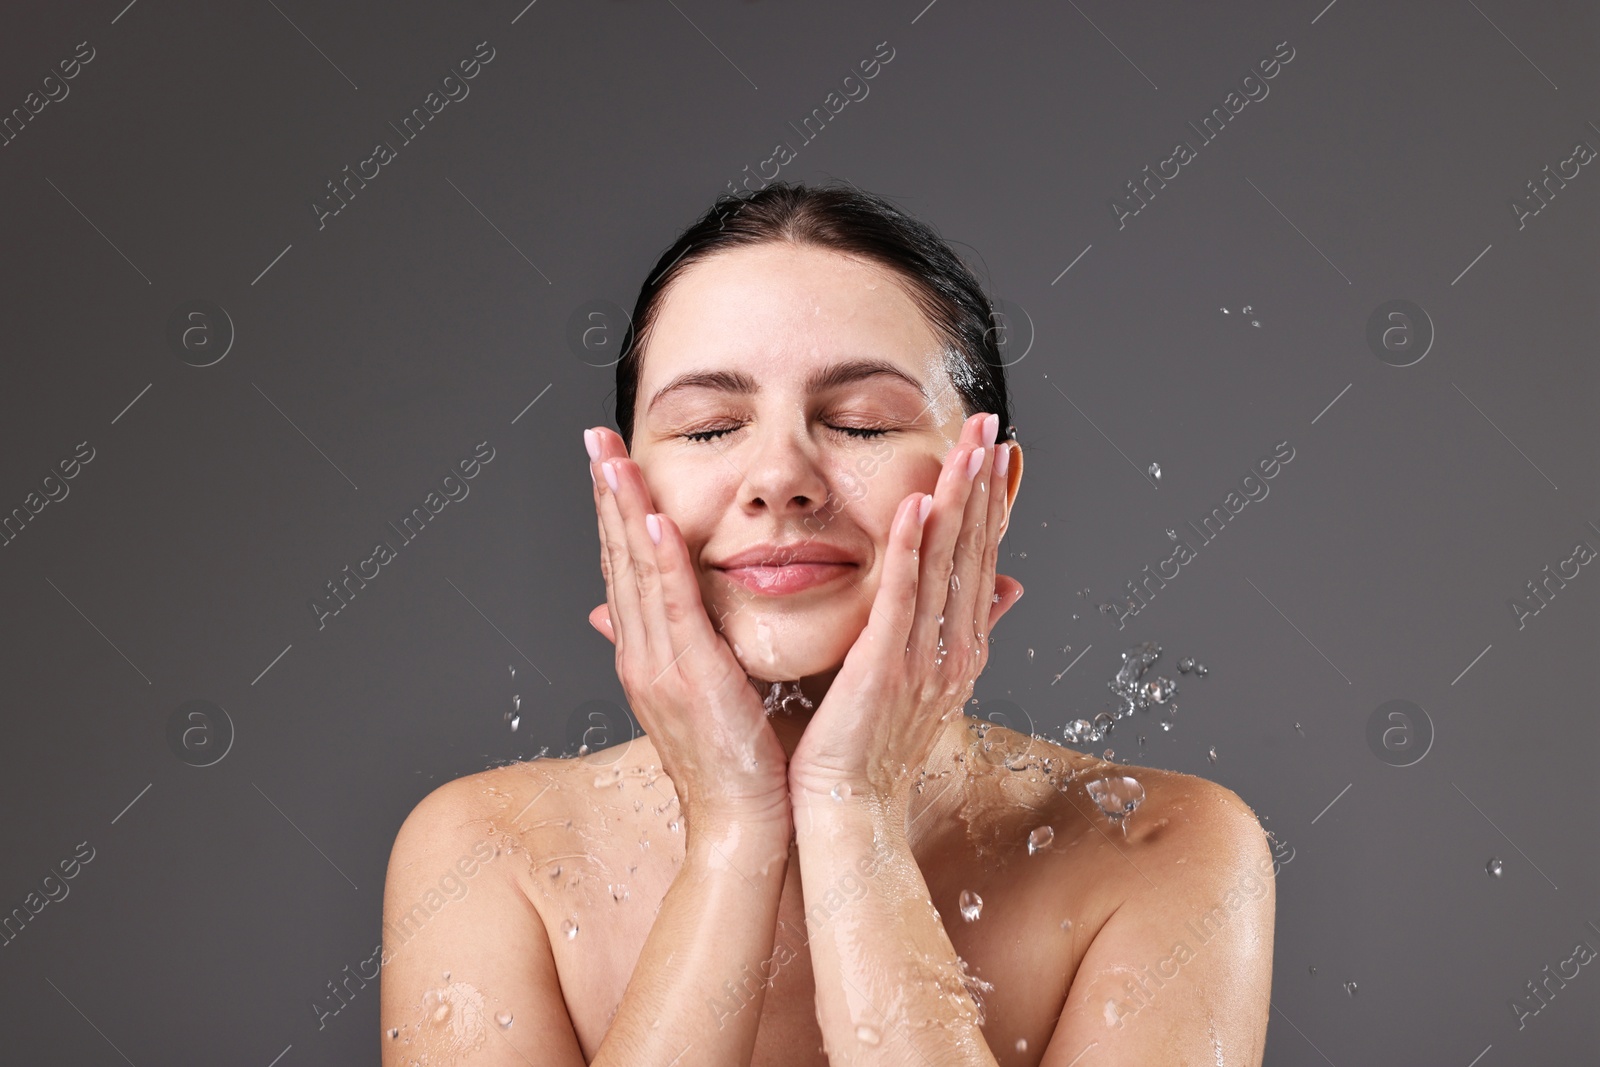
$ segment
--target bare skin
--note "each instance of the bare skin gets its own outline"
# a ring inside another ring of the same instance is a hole
[[[936,337],[894,277],[853,257],[776,243],[717,254],[676,281],[647,346],[631,453],[609,430],[589,437],[607,597],[590,622],[616,645],[618,676],[648,736],[578,760],[538,760],[449,782],[420,803],[396,838],[385,899],[385,1064],[1079,1064],[1260,1063],[1268,1011],[1273,913],[1272,862],[1256,819],[1231,791],[1196,778],[1105,762],[995,727],[983,739],[961,712],[987,660],[987,635],[1022,592],[994,563],[1021,477],[1021,448],[996,441],[995,419],[960,409]],[[759,543],[829,547],[843,560],[820,585],[783,594],[748,588],[723,569],[731,554]],[[1147,792],[1126,836],[1088,798],[1085,782],[1126,772]],[[795,678],[809,704],[768,717],[751,678]],[[818,372],[867,355],[899,372],[819,379]],[[665,390],[685,373],[735,370],[752,376]],[[1045,825],[1054,838],[1030,856],[1029,835]],[[963,916],[962,892],[982,897],[981,912]]]

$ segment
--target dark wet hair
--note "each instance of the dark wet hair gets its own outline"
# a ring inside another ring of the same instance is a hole
[[[834,181],[817,187],[776,181],[754,193],[720,195],[714,205],[663,252],[639,293],[616,366],[616,418],[620,434],[629,449],[641,370],[641,357],[665,293],[673,281],[690,266],[723,250],[782,240],[862,257],[898,275],[936,333],[946,341],[957,357],[949,366],[953,386],[962,397],[967,417],[979,411],[998,413],[1003,438],[1014,437],[992,303],[970,270],[933,228],[883,198]]]

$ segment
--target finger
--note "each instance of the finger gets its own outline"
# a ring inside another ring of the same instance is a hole
[[[990,617],[997,580],[998,551],[1005,521],[1006,495],[1011,448],[1007,441],[999,441],[989,470],[986,496],[987,514],[983,542],[984,548],[979,562],[973,603],[963,606],[964,617],[971,616],[975,641],[980,651],[980,668],[987,663],[989,636],[992,631]]]
[[[638,591],[628,560],[629,553],[625,534],[614,498],[614,493],[602,475],[599,464],[606,459],[606,445],[602,436],[598,460],[590,461],[595,474],[594,494],[602,544],[603,566],[606,577],[608,614],[614,633],[614,641],[619,655],[628,650],[648,651],[648,639],[642,628]]]
[[[879,655],[908,655],[913,650],[910,643],[918,602],[920,562],[917,554],[923,530],[919,507],[930,494],[912,493],[902,500],[890,524],[884,567],[863,634],[870,636]]]
[[[958,644],[973,650],[981,665],[983,640],[977,605],[992,595],[991,533],[998,527],[993,505],[1000,492],[991,490],[999,449],[993,439],[998,430],[998,415],[988,414],[981,417],[982,441],[987,447],[983,462],[974,478],[963,514],[963,521],[954,553],[953,571],[946,603],[943,630],[947,647]]]
[[[667,639],[672,650],[670,663],[677,663],[680,673],[702,685],[695,691],[713,691],[734,672],[744,675],[725,637],[714,628],[704,603],[686,542],[675,524],[666,515],[656,514],[661,539],[656,552],[660,576],[659,600],[667,629]]]
[[[995,580],[995,592],[991,595],[988,617],[987,632],[991,634],[999,619],[1009,611],[1020,599],[1024,591],[1023,585],[1008,575],[998,574]]]
[[[615,643],[615,634],[609,620],[609,605],[601,604],[590,612],[588,618],[591,625],[604,636]]]
[[[963,522],[962,516],[972,484],[967,475],[968,465],[976,452],[975,417],[964,424],[958,443],[947,457],[935,487],[931,512],[923,527],[920,547],[919,602],[912,629],[911,644],[932,660],[937,649],[943,623],[944,606],[949,592],[949,579],[953,571],[956,540]]]
[[[674,652],[660,594],[660,576],[654,544],[647,530],[646,517],[652,511],[649,493],[636,463],[622,456],[611,456],[602,461],[601,479],[605,480],[606,466],[617,483],[615,490],[605,496],[614,509],[627,551],[628,578],[622,579],[625,583],[631,578],[637,597],[634,608],[644,643],[641,649],[651,667],[650,674],[652,681],[659,670],[672,660]]]

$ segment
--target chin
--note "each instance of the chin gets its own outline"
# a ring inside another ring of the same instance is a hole
[[[840,666],[865,624],[864,618],[846,618],[836,611],[816,610],[791,614],[748,607],[725,620],[722,630],[745,674],[760,682],[791,681],[828,672]]]

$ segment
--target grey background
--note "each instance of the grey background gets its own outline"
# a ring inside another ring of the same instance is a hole
[[[622,701],[608,646],[584,621],[603,593],[580,429],[610,420],[613,372],[567,342],[571,315],[594,299],[629,307],[658,252],[724,189],[887,40],[895,56],[783,173],[790,180],[844,177],[925,217],[969,257],[994,295],[1025,311],[1033,341],[1010,375],[1027,472],[1001,564],[1029,593],[999,628],[978,697],[1016,701],[1045,737],[1104,707],[1120,650],[1156,639],[1182,708],[1169,734],[1136,717],[1110,736],[1120,759],[1215,777],[1245,797],[1294,856],[1280,875],[1269,1065],[1594,1063],[1600,979],[1588,966],[1520,1030],[1507,1002],[1583,938],[1598,948],[1594,679],[1600,577],[1590,565],[1520,630],[1507,601],[1596,532],[1594,164],[1519,229],[1508,202],[1580,140],[1598,147],[1593,5],[1457,2],[1113,5],[654,3],[110,4],[11,7],[0,31],[0,113],[9,113],[83,39],[97,55],[0,155],[6,339],[0,375],[0,511],[8,512],[84,439],[97,455],[0,555],[7,733],[0,749],[0,912],[10,912],[83,840],[96,856],[0,955],[7,1062],[325,1064],[377,1061],[377,984],[319,1027],[312,1002],[377,944],[386,855],[401,819],[438,782],[567,744],[567,717],[586,700]],[[1281,440],[1295,460],[1124,629],[1094,607],[1169,552],[1164,529],[1199,519]],[[307,602],[487,439],[496,457],[420,538],[320,631]],[[1296,56],[1197,159],[1119,230],[1108,202],[1287,39]],[[496,51],[470,88],[320,231],[309,205],[485,39]],[[1363,337],[1372,310],[1397,297],[1425,307],[1438,335],[1424,360],[1403,369],[1380,362]],[[238,335],[224,360],[203,369],[184,363],[165,338],[169,314],[196,297],[224,307]],[[1426,708],[1437,736],[1421,763],[1390,767],[1365,742],[1372,709],[1399,697]],[[224,707],[237,735],[219,763],[188,766],[167,743],[169,717],[193,698]],[[1183,654],[1209,665],[1204,680],[1173,671]]]

